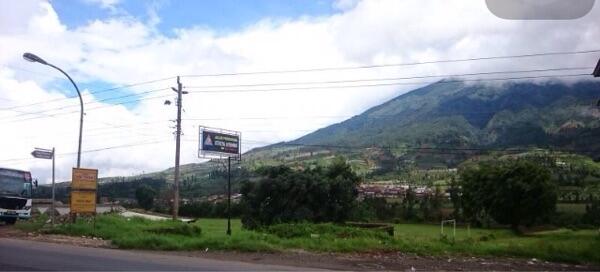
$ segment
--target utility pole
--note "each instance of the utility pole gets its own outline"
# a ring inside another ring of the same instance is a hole
[[[177,108],[176,131],[176,148],[175,159],[174,182],[174,191],[172,215],[172,220],[177,220],[178,216],[179,204],[179,196],[180,166],[180,147],[181,125],[182,97],[183,94],[187,93],[182,90],[182,85],[180,81],[180,77],[178,75],[177,80],[177,88],[172,88],[177,94],[177,99],[176,104]]]
[[[232,157],[228,156],[228,178],[227,189],[228,193],[227,206],[227,229],[226,234],[230,236],[231,234],[231,158]]]
[[[595,68],[593,72],[592,73],[593,77],[600,77],[600,59],[599,59]],[[596,105],[596,106],[600,108],[600,99],[599,99]]]
[[[51,223],[53,227],[55,223],[55,212],[56,214],[55,207],[55,149],[53,146],[52,151],[52,194],[51,213]]]

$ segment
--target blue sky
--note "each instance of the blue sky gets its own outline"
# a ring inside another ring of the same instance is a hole
[[[595,49],[600,36],[597,20],[600,7],[581,19],[560,21],[516,21],[497,18],[487,8],[484,1],[446,0],[255,0],[168,1],[164,0],[0,0],[0,108],[22,105],[18,110],[28,112],[48,111],[49,116],[38,116],[5,125],[12,133],[0,135],[3,150],[0,159],[29,158],[32,146],[55,146],[59,152],[71,154],[78,149],[72,142],[78,137],[78,100],[63,98],[77,96],[68,80],[50,67],[27,62],[21,57],[24,52],[32,52],[67,71],[81,88],[95,91],[138,82],[154,81],[148,84],[96,94],[93,99],[117,98],[104,102],[87,104],[84,129],[84,150],[88,150],[158,141],[157,145],[110,149],[87,154],[83,158],[84,166],[102,169],[101,176],[129,175],[133,172],[163,170],[173,164],[173,132],[171,119],[175,117],[175,108],[165,106],[162,100],[175,98],[170,88],[176,84],[174,79],[155,81],[173,76],[336,67],[347,67],[519,54],[574,51]],[[412,85],[343,88],[343,84],[325,84],[326,88],[304,89],[270,92],[261,90],[272,88],[274,83],[307,82],[296,86],[309,87],[326,80],[372,79],[566,67],[594,67],[597,61],[597,54],[548,58],[481,61],[319,72],[258,74],[221,77],[182,77],[182,85],[190,91],[184,100],[182,163],[197,162],[197,134],[199,125],[242,131],[244,138],[243,150],[270,143],[293,140],[311,131],[342,121],[416,87]],[[24,169],[39,169],[33,174],[47,181],[48,164],[36,160],[14,163]],[[68,179],[74,156],[68,155],[58,160],[59,179]],[[141,98],[125,108],[108,105],[136,99]],[[257,92],[235,92],[248,85],[256,85]],[[4,118],[12,118],[21,112],[0,112]],[[202,88],[215,85],[240,86],[235,88]],[[84,96],[84,102],[92,102],[92,96]],[[133,93],[137,96],[118,98]]]
[[[63,24],[72,29],[85,25],[94,20],[105,20],[115,17],[131,16],[137,20],[147,22],[152,20],[150,13],[152,9],[161,21],[154,27],[163,35],[171,37],[176,29],[196,27],[205,27],[222,34],[237,31],[266,18],[277,20],[291,20],[306,16],[326,16],[340,11],[334,8],[333,0],[303,1],[261,0],[222,0],[218,1],[198,0],[159,0],[155,1],[135,0],[122,0],[117,2],[113,8],[102,8],[100,4],[91,0],[52,0],[52,5]],[[99,81],[91,82],[78,82],[80,88],[95,91],[113,87],[110,83]],[[69,82],[52,82],[52,87],[70,94],[72,87]],[[114,96],[114,92],[95,96],[99,99]],[[106,103],[118,103],[130,100],[124,99],[113,99]],[[134,108],[138,103],[124,104],[128,108]],[[118,91],[124,95],[131,93],[127,90]]]
[[[168,36],[173,34],[173,29],[195,26],[208,27],[218,32],[225,32],[238,30],[265,18],[284,19],[292,19],[304,16],[325,16],[337,12],[331,0],[301,1],[266,0],[255,0],[251,1],[241,0],[221,0],[217,1],[201,0],[161,0],[155,1],[133,0],[124,0],[116,4],[116,10],[101,8],[98,4],[83,0],[55,0],[51,2],[62,22],[70,28],[74,28],[85,24],[91,20],[100,19],[107,19],[116,15],[128,15],[144,21],[150,20],[149,10],[155,8],[160,19],[160,23],[156,26],[161,33]]]

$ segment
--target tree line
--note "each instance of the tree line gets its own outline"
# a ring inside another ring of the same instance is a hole
[[[541,224],[562,224],[560,214],[556,211],[558,195],[558,184],[548,167],[539,161],[523,158],[496,160],[467,165],[461,168],[457,179],[452,179],[446,192],[450,195],[449,200],[440,187],[434,187],[434,193],[417,198],[411,187],[405,191],[401,201],[391,203],[382,198],[367,198],[358,202],[356,187],[360,180],[353,172],[345,160],[338,158],[328,167],[313,166],[302,169],[294,169],[284,166],[268,167],[259,170],[261,178],[253,182],[246,182],[242,187],[242,224],[249,229],[281,223],[307,222],[382,221],[398,220],[439,222],[442,218],[452,218],[478,226],[505,225],[519,232],[520,228]],[[595,200],[587,205],[585,214],[576,223],[589,225],[600,224],[600,200]],[[451,205],[452,213],[443,213],[445,203]]]

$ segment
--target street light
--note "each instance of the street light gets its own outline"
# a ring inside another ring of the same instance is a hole
[[[73,85],[77,92],[79,98],[80,104],[80,115],[79,138],[78,144],[77,163],[77,168],[80,168],[81,155],[82,135],[83,119],[84,109],[82,97],[80,92],[77,86],[70,76],[64,71],[58,67],[52,64],[47,62],[38,56],[31,53],[27,52],[22,55],[24,59],[31,62],[35,62],[52,67],[56,69],[65,75]]]

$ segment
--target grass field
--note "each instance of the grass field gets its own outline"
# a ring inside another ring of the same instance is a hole
[[[398,251],[409,252],[425,255],[460,254],[483,256],[506,256],[536,258],[544,260],[577,263],[585,262],[600,263],[600,235],[595,230],[581,230],[575,231],[562,229],[523,236],[517,236],[508,230],[500,229],[474,229],[456,228],[456,239],[452,239],[452,228],[444,229],[449,236],[441,237],[439,225],[395,224],[395,236],[391,237],[375,231],[360,230],[328,224],[317,225],[311,224],[302,224],[298,226],[283,226],[261,232],[242,229],[239,220],[232,220],[232,237],[226,236],[226,219],[201,219],[197,222],[190,224],[168,221],[157,222],[136,218],[127,219],[116,215],[98,215],[95,231],[90,221],[81,220],[74,224],[65,224],[52,229],[42,229],[42,231],[60,234],[94,236],[110,239],[115,246],[127,249],[186,250],[202,250],[206,249],[252,251],[284,251],[288,249],[300,249],[321,252]],[[36,221],[30,221],[17,227],[32,229]]]

